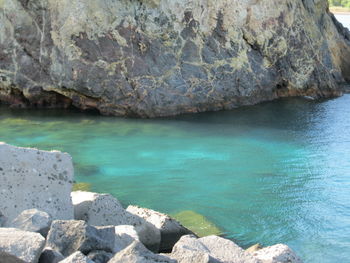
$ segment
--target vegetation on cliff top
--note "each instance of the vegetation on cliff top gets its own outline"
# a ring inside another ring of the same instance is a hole
[[[333,7],[343,7],[350,8],[350,0],[329,0],[330,6]]]

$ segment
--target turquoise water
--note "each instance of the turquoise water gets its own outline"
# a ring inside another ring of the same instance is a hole
[[[350,248],[350,94],[337,99],[319,102],[296,99],[284,100],[237,109],[232,111],[189,115],[167,119],[145,120],[107,117],[71,111],[23,111],[0,108],[0,141],[20,146],[31,146],[43,149],[56,149],[69,152],[74,158],[77,181],[92,183],[92,191],[112,193],[126,205],[132,203],[173,214],[185,210],[192,210],[202,214],[222,229],[226,235],[245,247],[259,242],[265,245],[284,243],[289,245],[307,262],[349,262]]]

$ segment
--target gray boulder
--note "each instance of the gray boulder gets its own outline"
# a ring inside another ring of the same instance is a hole
[[[77,251],[65,259],[59,262],[62,263],[94,263],[94,262],[79,251]]]
[[[45,240],[40,234],[21,230],[13,228],[0,228],[0,262],[27,262],[34,263],[38,262],[41,253],[45,245]]]
[[[216,263],[221,262],[211,256],[209,249],[204,246],[194,235],[188,235],[181,237],[179,241],[174,246],[171,254],[168,254],[168,256],[178,261],[178,263]]]
[[[204,263],[209,262],[238,263],[258,263],[259,261],[247,253],[233,242],[229,240],[216,236],[210,236],[198,239],[194,236],[183,236],[175,245],[172,252],[169,256],[176,259],[180,262],[194,262],[197,260]]]
[[[252,253],[252,255],[263,263],[302,263],[302,260],[286,245],[282,244],[279,244],[272,246],[261,249]]]
[[[91,226],[87,225],[87,223],[83,221],[75,220],[70,220],[66,221],[62,220],[57,220],[52,223],[50,230],[47,237],[47,241],[46,245],[61,253],[62,255],[67,256],[72,254],[77,251],[81,251],[82,253],[87,254],[92,251],[97,250],[103,250],[107,252],[113,252],[115,244],[115,232],[114,227],[108,227],[98,228]]]
[[[179,222],[167,215],[153,210],[136,206],[132,206],[128,206],[127,211],[146,220],[146,221],[150,223],[160,230],[161,236],[161,241],[159,251],[170,251],[178,240],[184,235],[189,235],[194,233],[180,224]]]
[[[141,243],[137,241],[134,241],[133,243],[123,250],[115,255],[108,263],[157,263],[155,262],[162,263],[176,263],[176,261],[166,256],[162,255],[155,254],[150,251]]]
[[[113,256],[114,254],[106,252],[107,251],[100,250],[96,250],[91,252],[86,256],[94,262],[97,263],[105,263],[109,261]]]
[[[7,218],[9,223],[23,211],[29,209],[35,208],[48,213],[55,219],[73,219],[73,208],[70,196],[73,182],[73,171],[72,158],[68,154],[55,151],[50,152],[33,149],[16,147],[4,143],[0,143],[0,201],[0,210]]]
[[[6,221],[7,221],[5,216],[1,213],[1,210],[0,213],[0,227],[3,227],[4,226]]]
[[[135,241],[140,241],[138,235],[134,226],[128,225],[121,225],[115,227],[115,242],[114,251],[112,252],[116,253],[124,249],[129,246],[129,245]]]
[[[49,247],[46,247],[42,252],[40,257],[39,259],[39,263],[57,263],[63,260],[64,258],[64,256],[60,253],[57,251],[56,251]]]
[[[227,263],[255,263],[259,260],[254,259],[250,254],[246,252],[232,241],[221,237],[215,236],[209,236],[198,239],[200,240],[198,241],[208,249],[211,256],[221,261]]]
[[[123,225],[133,225],[138,234],[140,241],[149,249],[155,252],[158,252],[161,238],[159,229],[142,218],[131,213],[125,210],[117,199],[108,194],[102,194],[79,191],[71,193],[74,208],[75,219],[85,221],[90,225],[101,226],[116,225],[114,226]]]
[[[11,227],[27,231],[40,233],[42,236],[46,237],[50,227],[52,220],[51,216],[47,213],[42,211],[40,211],[37,209],[30,209],[24,211],[17,216],[11,223],[10,221],[9,227]]]

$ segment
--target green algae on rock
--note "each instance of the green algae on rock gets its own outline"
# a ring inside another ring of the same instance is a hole
[[[75,183],[73,186],[72,192],[73,191],[83,191],[90,192],[91,190],[91,186],[93,186],[89,183],[83,182],[77,182],[79,183]]]
[[[1,0],[0,5],[0,64],[0,101],[15,107],[37,107],[42,108],[74,106],[81,109],[96,109],[103,114],[126,116],[155,117],[185,113],[229,109],[287,96],[299,96],[328,97],[342,95],[342,83],[350,80],[350,35],[329,11],[327,0],[314,1],[308,0],[278,0],[256,1],[226,0],[211,1],[201,0],[137,0],[125,1],[103,0],[64,0],[60,1],[46,0],[31,1]]]
[[[174,218],[187,228],[194,232],[197,236],[202,237],[208,236],[211,235],[221,235],[222,231],[216,226],[206,218],[202,215],[197,213],[194,211],[186,210],[188,211],[183,211],[173,215],[171,216]]]

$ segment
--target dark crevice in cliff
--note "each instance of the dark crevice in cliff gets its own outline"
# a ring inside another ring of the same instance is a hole
[[[0,103],[8,105],[12,108],[64,108],[64,109],[73,107],[72,100],[69,98],[63,95],[53,91],[45,91],[42,87],[36,86],[29,88],[24,91],[14,86],[12,86],[5,88],[0,88]]]

